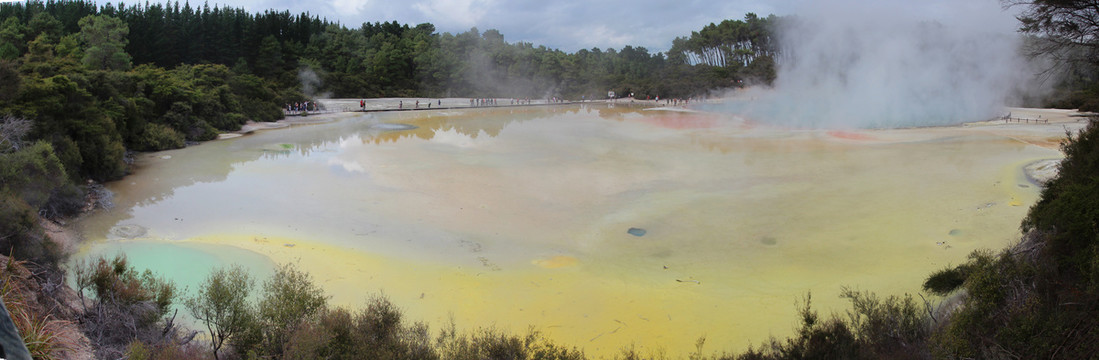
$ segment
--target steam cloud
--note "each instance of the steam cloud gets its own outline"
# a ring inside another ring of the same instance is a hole
[[[305,96],[310,99],[321,98],[327,99],[332,97],[330,92],[324,92],[318,93],[318,90],[323,86],[323,82],[320,76],[310,68],[304,67],[298,71],[298,77],[302,87],[302,91]]]
[[[1014,18],[1002,10],[994,0],[952,0],[948,2],[852,1],[829,2],[826,6],[816,1],[780,29],[783,56],[778,59],[778,76],[774,88],[751,93],[748,100],[727,104],[728,110],[746,115],[756,121],[784,126],[819,128],[882,128],[945,125],[992,118],[1002,113],[1005,102],[1031,76],[1019,52],[1020,38],[1014,31]]]

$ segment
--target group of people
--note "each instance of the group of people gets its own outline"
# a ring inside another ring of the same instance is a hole
[[[470,107],[479,106],[497,106],[497,100],[493,98],[481,98],[479,99],[470,99]]]
[[[470,107],[499,106],[499,99],[493,98],[469,98]],[[287,111],[310,111],[318,109],[316,102],[305,102],[287,104]],[[443,102],[439,99],[434,101],[430,100],[423,102],[419,100],[415,100],[413,109],[419,109],[422,104],[426,104],[426,108],[431,109],[433,102],[441,108]],[[510,105],[531,105],[533,101],[529,98],[510,98]],[[549,103],[564,103],[568,100],[555,96],[545,100]],[[362,111],[366,111],[366,99],[360,99],[359,104]],[[403,100],[398,100],[398,109],[405,109]]]
[[[305,101],[301,102],[288,103],[285,108],[287,112],[313,111],[319,110],[316,102]]]
[[[492,98],[481,98],[477,99],[470,99],[470,107],[496,106],[499,104],[498,99]],[[528,105],[532,104],[532,100],[528,97],[529,98],[510,98],[510,105]]]
[[[360,99],[360,109],[364,112],[366,109],[366,103],[365,99]],[[427,108],[432,108],[432,100],[428,100],[424,102]],[[415,103],[414,108],[418,109],[421,105],[421,101],[416,99]],[[398,105],[398,109],[404,109],[403,100],[399,100]],[[441,106],[441,99],[434,101],[439,106]]]
[[[685,99],[673,98],[671,99],[665,99],[665,103],[671,105],[675,106],[682,105],[686,106],[692,99],[692,98]],[[659,96],[656,101],[660,102],[659,101]]]
[[[314,101],[287,103],[285,109],[289,113],[315,111],[320,111],[319,104]],[[469,101],[471,107],[498,106],[498,99],[492,98],[471,98]],[[697,101],[699,99],[691,98],[684,99],[676,98],[663,98],[658,96],[654,98],[657,103],[663,100],[666,104],[674,106],[686,105],[693,101]],[[428,109],[432,108],[433,101],[441,108],[443,102],[439,99],[434,101],[428,100],[422,103],[419,99],[415,101],[414,108],[419,109],[425,102]],[[530,98],[510,98],[510,105],[529,105],[533,103]],[[555,96],[545,100],[550,103],[564,103],[568,101],[563,98]],[[361,110],[366,111],[366,100],[361,98],[359,104]],[[404,109],[403,99],[398,102],[398,109]],[[583,96],[582,101],[588,100],[588,96]]]
[[[418,100],[415,101],[414,109],[419,109],[422,103]],[[432,102],[429,100],[425,102],[429,110],[432,106]],[[399,109],[403,109],[403,100],[400,100],[398,106]],[[441,105],[441,99],[440,99],[436,101],[440,107]]]

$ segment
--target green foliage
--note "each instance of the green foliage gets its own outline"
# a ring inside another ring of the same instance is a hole
[[[326,309],[321,311],[312,321],[303,322],[286,344],[284,356],[285,359],[309,359],[326,358],[331,359],[352,358],[352,349],[357,346],[354,342],[355,322],[351,313],[342,307],[330,310]]]
[[[259,76],[270,77],[277,75],[278,72],[282,70],[284,64],[282,59],[283,51],[279,42],[274,35],[268,35],[261,40],[254,63],[253,71]]]
[[[182,147],[185,140],[198,141],[215,139],[219,130],[236,130],[248,120],[272,121],[283,116],[277,102],[278,94],[271,89],[271,84],[251,75],[239,76],[220,65],[179,66],[171,71],[143,65],[129,72],[72,70],[70,74],[41,78],[33,75],[16,89],[19,94],[11,110],[20,116],[35,119],[36,125],[31,137],[51,140],[67,170],[74,178],[89,177],[100,180],[115,179],[125,172],[122,160],[126,147],[149,151]],[[43,71],[48,67],[30,66]],[[65,66],[55,66],[51,72]]]
[[[945,268],[932,273],[925,281],[923,285],[923,290],[927,291],[940,296],[946,296],[962,286],[967,277],[966,270],[964,266],[949,268]]]
[[[8,16],[0,26],[0,59],[7,60],[12,60],[21,56],[26,46],[24,38],[26,29],[22,22],[16,16]]]
[[[725,20],[716,25],[712,23],[704,27],[699,31],[693,32],[689,38],[677,38],[668,54],[676,54],[675,60],[692,64],[702,64],[718,67],[725,67],[746,66],[755,61],[757,57],[774,57],[778,51],[773,29],[778,19],[773,15],[766,18],[759,18],[755,13],[747,13],[744,21],[736,20]]]
[[[65,25],[53,15],[44,11],[35,13],[28,21],[28,29],[27,38],[34,37],[43,36],[57,40],[62,35]],[[80,16],[78,11],[71,11],[76,9],[69,8],[69,13],[63,15],[68,15],[70,23],[70,28],[76,25],[77,18],[72,18],[72,16]]]
[[[132,305],[145,302],[155,305],[152,313],[146,315],[152,318],[145,321],[154,321],[166,315],[176,295],[175,286],[170,282],[157,276],[148,270],[141,272],[130,266],[127,258],[123,255],[119,255],[109,260],[100,257],[90,265],[82,268],[78,267],[79,271],[87,271],[82,276],[87,276],[88,284],[96,298],[100,301],[109,301],[125,305]]]
[[[912,297],[906,293],[904,297],[892,296],[882,299],[869,292],[857,292],[844,287],[840,296],[851,301],[852,309],[847,311],[848,319],[846,323],[857,339],[862,357],[897,359],[901,358],[915,358],[926,351],[925,344],[930,328],[928,319]]]
[[[811,295],[806,297],[799,309],[801,324],[795,335],[783,341],[773,338],[758,349],[749,349],[743,354],[722,356],[721,359],[898,359],[923,359],[929,356],[926,344],[930,328],[928,316],[923,313],[911,295],[900,297],[892,296],[882,299],[870,292],[859,292],[844,288],[840,295],[852,303],[844,318],[834,315],[828,318],[821,318],[811,307]],[[701,358],[701,351],[696,358]]]
[[[964,304],[950,316],[948,323],[931,335],[931,347],[935,356],[955,358],[1091,358],[1099,348],[1094,340],[1099,334],[1099,232],[1095,225],[1099,220],[1099,196],[1099,127],[1094,119],[1082,132],[1069,135],[1061,146],[1066,158],[1062,161],[1059,176],[1049,182],[1021,225],[1026,234],[1022,243],[1010,250],[995,255],[990,252],[973,252],[966,263],[958,267],[966,295]]]
[[[1096,248],[1099,244],[1099,229],[1096,225],[1099,221],[1099,199],[1099,124],[1093,119],[1086,128],[1077,134],[1070,134],[1061,147],[1066,156],[1060,165],[1059,176],[1047,183],[1039,201],[1031,208],[1022,225],[1024,231],[1038,230],[1052,233],[1049,243],[1051,250],[1059,260],[1061,270],[1080,276],[1092,286],[1099,284],[1099,278],[1093,277],[1091,268],[1095,258]]]
[[[228,268],[219,268],[212,272],[200,286],[196,295],[185,300],[185,305],[194,317],[207,328],[215,358],[220,359],[218,352],[226,342],[245,329],[252,320],[246,301],[252,286],[253,281],[244,268],[238,265]]]
[[[166,125],[157,123],[146,125],[144,131],[138,138],[138,143],[134,144],[135,150],[150,151],[157,151],[161,150],[182,148],[184,145],[184,136],[174,129]]]
[[[270,357],[282,357],[285,344],[290,341],[291,336],[304,320],[311,318],[324,308],[328,299],[308,274],[300,271],[293,265],[288,263],[278,267],[274,275],[264,283],[262,299],[258,302],[256,320],[251,325],[259,328],[250,330],[260,333],[259,344],[250,346],[246,345],[237,346],[238,351],[256,347],[258,352]]]
[[[485,359],[544,360],[576,360],[585,359],[583,353],[573,348],[562,347],[547,340],[539,333],[532,330],[525,336],[510,335],[491,329],[483,329],[469,333],[459,334],[452,323],[433,341],[425,324],[404,325],[400,310],[383,296],[374,296],[368,300],[366,308],[357,314],[342,308],[322,309],[315,315],[304,319],[287,340],[283,359],[418,359],[478,360]]]
[[[124,170],[122,159],[125,150],[114,123],[96,107],[97,100],[76,81],[66,75],[59,75],[26,83],[20,98],[17,113],[23,116],[34,119],[36,124],[33,136],[38,138],[53,139],[54,146],[59,148],[59,152],[67,151],[70,145],[79,153],[79,163],[65,162],[78,159],[61,157],[68,172],[76,174],[83,174],[98,180],[114,179],[123,174]],[[77,80],[85,80],[82,76]]]
[[[37,142],[31,146],[10,154],[0,154],[0,192],[17,195],[27,204],[36,209],[44,206],[54,191],[65,184],[66,176],[62,163],[54,153],[51,145],[44,142]]]
[[[285,345],[285,358],[291,359],[333,358],[338,359],[439,359],[432,346],[426,325],[418,324],[409,327],[402,324],[400,311],[384,297],[376,296],[370,299],[366,309],[355,315],[343,308],[329,309],[322,309],[314,316],[307,318],[290,334]]]
[[[378,294],[370,298],[367,303],[367,308],[355,318],[356,341],[360,343],[360,347],[354,350],[366,358],[413,358],[408,355],[420,352],[420,348],[427,343],[426,331],[422,331],[418,340],[414,335],[408,333],[410,329],[405,328],[402,323],[402,314],[399,309],[386,298]],[[406,341],[408,336],[412,341]]]
[[[0,59],[0,104],[14,99],[18,95],[21,90],[23,80],[21,75],[18,71],[17,65],[12,61]]]
[[[174,342],[161,344],[142,341],[134,341],[128,345],[125,351],[125,358],[129,360],[184,360],[205,359],[209,358],[198,347],[191,344],[182,345]]]
[[[128,70],[131,66],[131,57],[123,50],[128,41],[129,28],[126,23],[117,18],[108,16],[88,16],[79,20],[81,39],[86,46],[82,60],[83,64],[91,69],[102,70]]]
[[[75,52],[72,46],[62,46],[64,34],[78,27],[77,15],[118,18],[130,30],[122,52],[89,43],[82,56],[91,65],[110,63],[108,53],[133,56],[133,64],[151,64],[163,68],[205,63],[232,66],[236,74],[253,74],[276,84],[273,88],[301,90],[306,97],[325,91],[337,97],[433,96],[567,97],[600,96],[610,89],[643,97],[685,97],[711,90],[755,82],[768,83],[774,78],[774,61],[777,51],[772,35],[778,19],[747,14],[743,20],[729,20],[707,26],[687,37],[678,39],[667,54],[651,53],[645,48],[629,46],[620,49],[585,49],[572,54],[524,42],[508,43],[498,30],[437,33],[433,24],[366,23],[351,29],[307,14],[294,15],[280,10],[251,14],[240,8],[140,3],[123,6],[88,7],[85,3],[62,3],[37,13],[56,16],[56,26],[46,26],[46,20],[28,26],[24,39],[30,41],[43,34],[53,56],[66,57]],[[42,4],[34,1],[0,6],[0,16],[14,15],[25,23],[28,10]],[[302,89],[298,72],[308,67],[317,73],[320,88]],[[303,101],[304,97],[281,99],[281,103]],[[245,111],[245,116],[257,116],[257,112]]]
[[[65,199],[64,191],[69,190],[66,173],[60,161],[49,144],[41,141],[11,153],[0,153],[0,253],[38,262],[46,266],[54,266],[62,257],[61,250],[53,243],[45,240],[44,234],[38,225],[38,213]]]
[[[25,258],[27,250],[34,250],[32,246],[28,249],[28,244],[33,244],[35,240],[41,238],[41,230],[37,225],[36,211],[19,197],[8,194],[0,193],[0,244],[6,252]]]
[[[443,359],[465,360],[488,359],[513,359],[578,360],[587,358],[582,352],[574,348],[570,348],[557,345],[547,340],[538,332],[532,329],[526,336],[518,336],[491,329],[481,329],[461,336],[452,330],[445,332],[438,340],[441,355]]]
[[[165,319],[177,296],[177,289],[171,281],[157,276],[148,270],[141,272],[131,266],[123,254],[110,259],[100,257],[90,262],[78,262],[73,270],[76,280],[77,290],[84,308],[82,321],[86,335],[92,342],[99,357],[119,357],[133,341],[159,342],[163,340],[173,327]],[[90,308],[84,290],[90,290],[93,297]]]
[[[855,358],[858,351],[858,344],[848,324],[837,318],[822,320],[819,316],[811,307],[811,294],[804,299],[804,305],[798,310],[802,320],[801,328],[797,331],[797,337],[787,339],[785,346],[773,341],[772,349],[783,358],[798,359],[850,359]]]

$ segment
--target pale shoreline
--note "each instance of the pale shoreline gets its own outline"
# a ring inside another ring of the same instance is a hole
[[[317,99],[324,110],[302,115],[288,115],[284,118],[274,122],[250,122],[242,126],[240,130],[219,134],[218,140],[234,138],[260,130],[280,129],[296,125],[316,124],[334,121],[339,118],[367,112],[432,111],[449,110],[467,110],[501,108],[518,108],[536,106],[556,106],[582,104],[622,104],[648,106],[661,106],[656,100],[638,100],[630,98],[587,100],[580,101],[566,100],[554,102],[543,99],[530,99],[528,103],[512,103],[516,99],[502,98],[493,98],[497,105],[471,106],[468,102],[471,98],[383,98],[355,99],[343,98],[341,99]],[[359,106],[360,99],[366,102],[364,107]],[[417,107],[416,101],[421,102]],[[525,102],[526,98],[519,100]]]

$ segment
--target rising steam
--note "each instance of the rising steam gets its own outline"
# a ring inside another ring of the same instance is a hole
[[[299,70],[298,75],[303,94],[310,99],[322,98],[323,99],[331,98],[332,94],[329,92],[320,92],[320,90],[323,86],[323,82],[320,76],[312,69],[308,67],[304,67]]]
[[[728,110],[746,115],[756,121],[784,126],[820,128],[881,128],[941,125],[988,119],[1002,113],[1005,102],[1029,76],[1018,50],[1020,38],[1014,31],[1011,15],[1004,13],[994,1],[965,1],[951,2],[872,2],[844,1],[813,5],[782,24],[779,32],[783,55],[778,60],[778,77],[773,88],[750,93],[746,100],[727,104]]]

